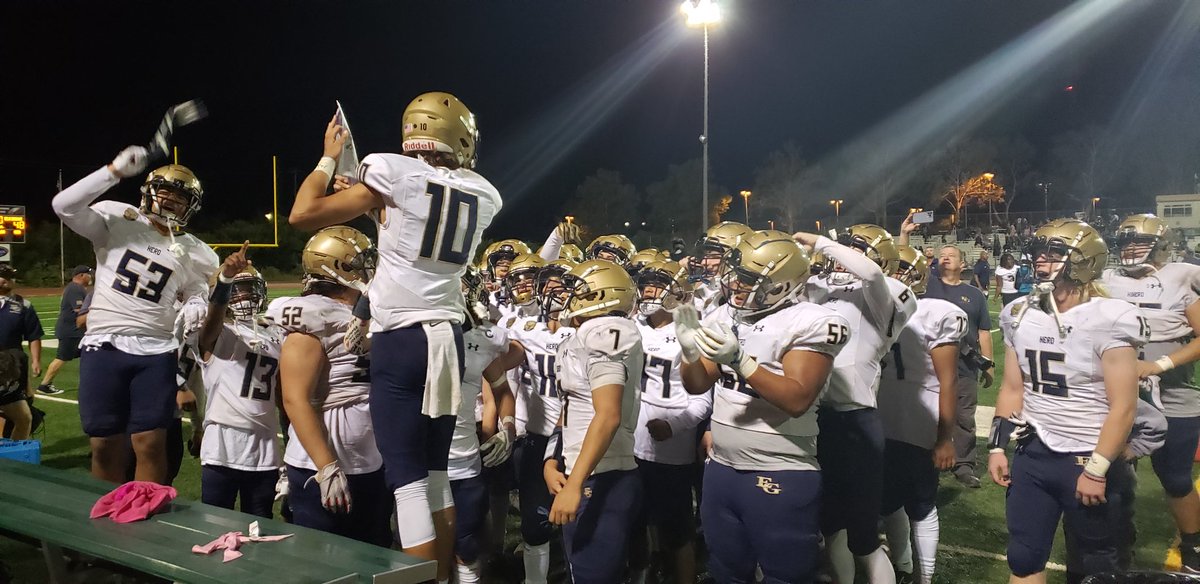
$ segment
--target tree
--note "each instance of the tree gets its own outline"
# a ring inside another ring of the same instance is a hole
[[[665,248],[672,238],[679,237],[690,243],[696,241],[701,234],[701,216],[700,205],[702,189],[702,164],[700,159],[693,159],[680,164],[670,164],[664,178],[647,186],[645,190],[648,210],[647,227],[658,247]],[[725,211],[721,209],[722,195],[727,192],[725,188],[716,184],[710,175],[709,201],[710,205],[708,218],[711,225],[715,213],[717,217]]]
[[[628,232],[623,223],[638,219],[639,198],[636,187],[624,182],[619,172],[603,169],[584,179],[565,204],[566,214],[575,216],[579,224],[595,235]]]
[[[962,210],[969,201],[975,201],[982,204],[1001,202],[1004,190],[994,183],[990,168],[994,163],[996,149],[991,144],[972,139],[963,139],[947,146],[936,156],[931,168],[940,178],[941,186],[934,200],[944,200],[951,205],[955,221],[960,220]],[[990,176],[985,180],[981,180],[985,174]]]
[[[825,179],[822,167],[808,164],[797,144],[789,141],[779,149],[770,153],[762,164],[755,172],[751,207],[757,211],[751,213],[760,217],[769,217],[776,221],[776,228],[797,231],[799,220],[808,204],[821,198],[817,196]],[[753,225],[757,228],[767,228],[766,221],[760,221]]]
[[[1004,212],[1006,224],[1010,222],[1008,218],[1011,206],[1016,197],[1028,183],[1033,171],[1032,162],[1035,152],[1034,146],[1021,136],[1014,135],[1000,139],[997,143],[997,168],[1000,172],[1006,187]]]
[[[991,205],[997,203],[1003,203],[1005,189],[994,182],[994,174],[989,172],[968,178],[961,182],[950,186],[943,197],[954,207],[956,220],[960,212],[966,204],[973,203],[977,206]]]

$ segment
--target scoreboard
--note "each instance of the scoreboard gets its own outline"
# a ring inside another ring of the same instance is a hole
[[[4,205],[0,205],[0,243],[25,243],[27,232],[25,206]]]

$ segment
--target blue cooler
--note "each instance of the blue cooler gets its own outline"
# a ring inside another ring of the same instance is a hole
[[[0,458],[9,459],[34,464],[40,464],[40,453],[41,445],[40,441],[32,440],[15,440],[0,438]]]

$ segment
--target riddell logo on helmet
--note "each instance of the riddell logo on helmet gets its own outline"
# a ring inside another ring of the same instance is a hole
[[[437,151],[437,143],[431,140],[408,140],[403,143],[404,150],[409,151]]]

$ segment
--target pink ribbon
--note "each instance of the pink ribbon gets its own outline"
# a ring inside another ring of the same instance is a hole
[[[204,546],[195,545],[191,548],[193,553],[208,555],[218,550],[224,550],[223,562],[229,562],[240,558],[243,554],[237,550],[243,543],[252,542],[272,542],[282,540],[290,537],[294,534],[252,537],[244,535],[240,532],[228,532],[218,537]]]

